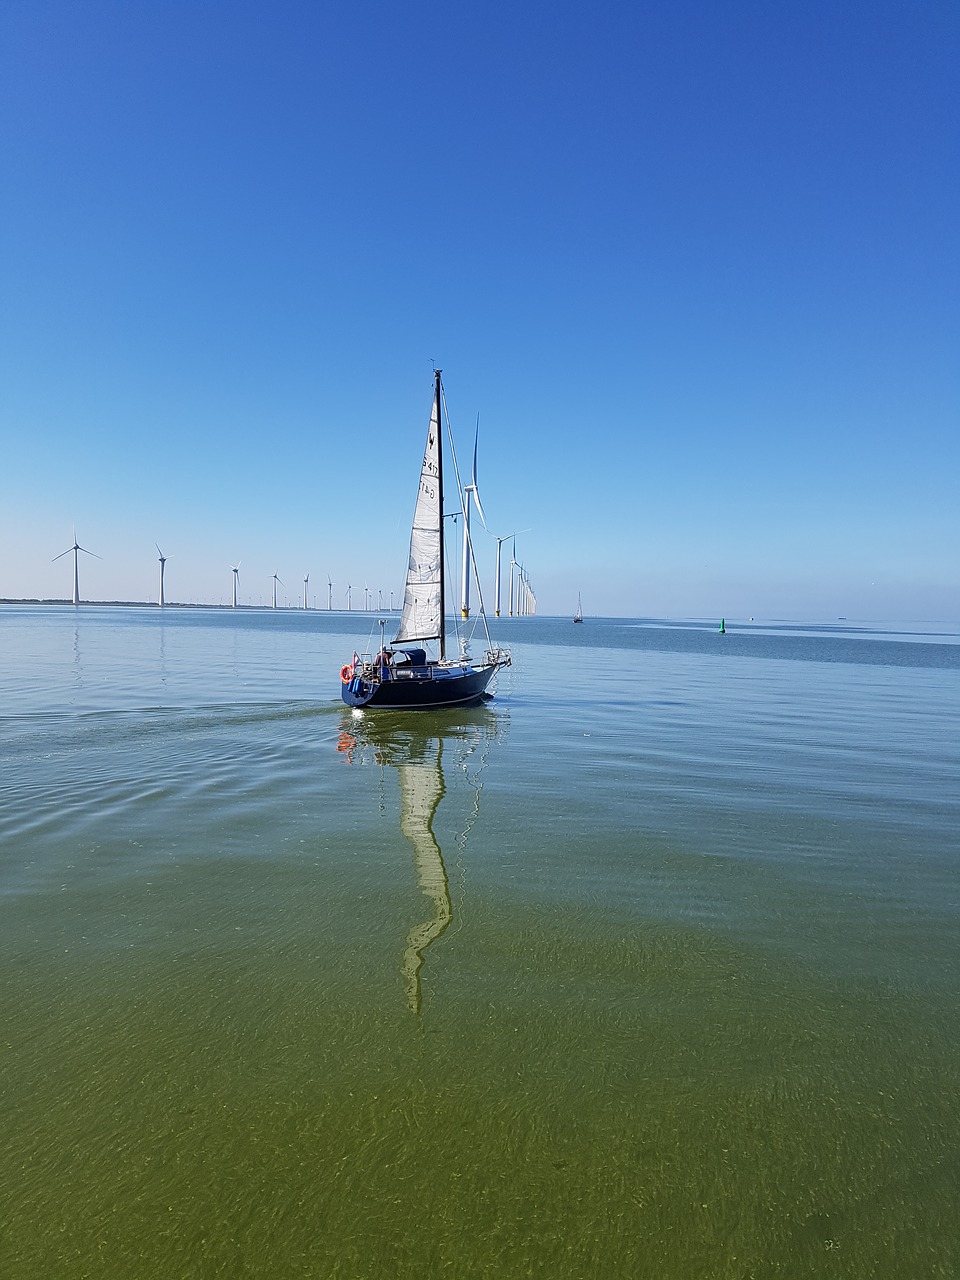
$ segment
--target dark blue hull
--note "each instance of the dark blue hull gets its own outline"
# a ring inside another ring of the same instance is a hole
[[[390,670],[388,680],[370,679],[358,675],[350,681],[342,683],[341,694],[343,702],[352,707],[372,707],[396,710],[409,710],[477,705],[483,698],[490,679],[501,663],[492,663],[474,666],[448,668],[429,663],[424,666]]]

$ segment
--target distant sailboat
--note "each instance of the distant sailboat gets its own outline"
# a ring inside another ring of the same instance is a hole
[[[461,654],[453,660],[446,657],[443,452],[442,446],[443,404],[441,373],[436,370],[433,406],[422,465],[412,530],[406,584],[398,633],[389,647],[382,642],[376,658],[356,656],[340,670],[342,700],[351,707],[376,707],[407,710],[472,705],[481,701],[492,676],[499,668],[510,665],[510,654],[492,645],[481,605],[478,614],[484,626],[488,646],[481,660],[469,659],[466,641],[461,642]],[[468,553],[464,567],[474,567],[468,525],[464,516],[465,539]],[[425,643],[438,641],[439,657],[428,658]],[[466,495],[460,492],[460,515],[464,515]]]
[[[583,617],[580,593],[578,591],[578,603],[576,612],[572,620],[575,623],[583,623]]]

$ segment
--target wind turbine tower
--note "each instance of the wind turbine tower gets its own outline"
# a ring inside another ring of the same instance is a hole
[[[52,559],[53,562],[72,552],[74,555],[74,582],[72,603],[76,606],[80,603],[79,594],[78,565],[78,556],[80,551],[98,558],[103,559],[96,553],[90,552],[89,550],[80,546],[76,538],[76,533],[74,527],[74,544],[62,553]]]
[[[304,587],[303,602],[304,611],[308,609],[308,599],[307,595],[309,578],[309,574],[306,574],[303,580]]]
[[[239,572],[240,563],[239,560],[237,566],[231,567],[233,575],[233,588],[232,607],[236,608],[238,604],[238,594]]]
[[[277,584],[284,585],[278,577],[276,571],[273,577],[273,608],[277,609]]]
[[[496,537],[497,544],[496,567],[495,594],[495,616],[500,617],[501,587],[501,552],[502,542],[515,537],[519,534],[529,531],[529,529],[525,529],[500,537]]]
[[[517,593],[516,608],[517,615],[522,617],[531,616],[536,613],[536,597],[526,569],[523,565],[518,563]]]
[[[479,421],[478,416],[474,451],[471,483],[465,486],[463,492],[464,533],[463,540],[461,614],[462,618],[467,619],[470,613],[469,595],[470,591],[470,572],[472,553],[470,526],[471,498],[476,507],[481,523],[486,531],[486,525],[477,487],[477,456]]]
[[[164,575],[166,559],[163,554],[158,544],[156,544],[159,555],[159,563],[160,567],[159,578],[159,594],[158,601],[159,607],[164,607],[165,603],[164,588]]]
[[[332,580],[328,577],[328,606],[327,604],[328,611],[332,611],[332,590],[333,584]]]

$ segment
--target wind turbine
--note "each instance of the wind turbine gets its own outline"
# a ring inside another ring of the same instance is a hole
[[[533,616],[536,612],[536,597],[528,574],[524,566],[518,563],[517,600],[517,616]]]
[[[347,606],[347,610],[350,611],[352,606],[351,605],[351,597],[352,587],[349,583],[346,590]]]
[[[528,532],[530,529],[525,529],[500,537],[496,537],[497,545],[496,568],[495,595],[495,616],[500,617],[501,581],[501,550],[502,542],[515,537],[521,533]],[[512,584],[511,586],[511,600],[512,598]],[[515,553],[515,542],[514,544],[514,555]]]
[[[273,577],[273,608],[277,609],[277,584],[284,585],[278,577],[276,571]]]
[[[233,594],[232,607],[236,608],[238,603],[238,589],[240,560],[237,565],[231,567],[233,575]]]
[[[164,590],[164,572],[166,560],[158,544],[155,543],[159,554],[160,573],[159,580],[159,594],[158,603],[161,608],[165,605]]]
[[[75,564],[74,569],[74,583],[72,603],[76,606],[80,603],[79,596],[78,567],[78,553],[82,551],[95,557],[102,559],[100,556],[79,545],[76,538],[76,532],[74,527],[74,544],[62,553],[52,559],[53,562],[72,552],[74,555]]]
[[[334,585],[328,574],[328,611],[332,611],[332,587]]]
[[[304,586],[303,605],[304,610],[308,610],[308,604],[307,591],[309,579],[309,574],[304,576],[303,582]]]
[[[461,616],[468,619],[470,611],[469,598],[470,568],[472,552],[470,529],[471,496],[476,507],[481,523],[486,531],[486,525],[477,487],[477,458],[479,423],[478,414],[473,461],[471,483],[463,487],[463,497],[464,531],[463,542],[461,610]]]

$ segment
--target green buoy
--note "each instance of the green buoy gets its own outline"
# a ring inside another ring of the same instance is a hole
[[[725,621],[722,617],[721,620],[719,630],[719,634],[725,634]]]

